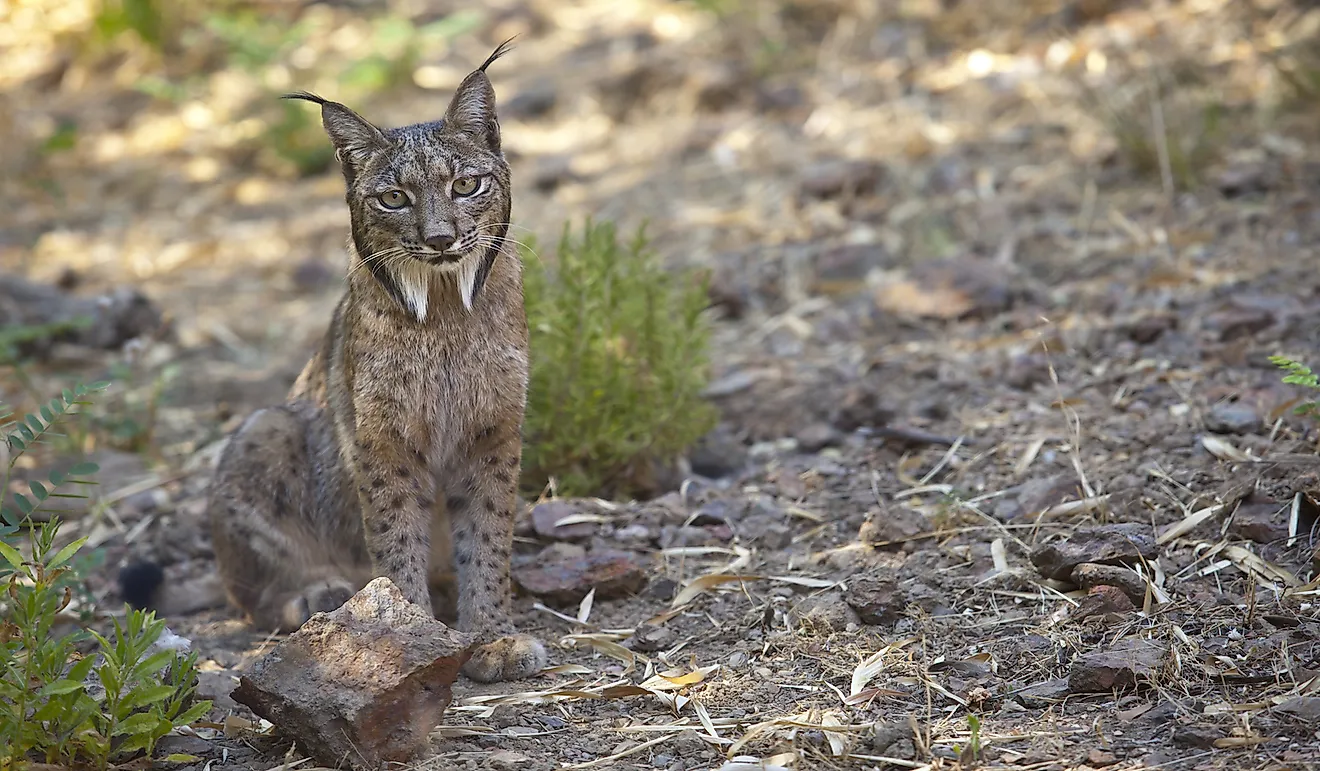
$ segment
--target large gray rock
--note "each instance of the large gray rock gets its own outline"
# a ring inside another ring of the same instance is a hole
[[[474,639],[434,619],[429,612],[405,600],[396,586],[384,577],[376,579],[334,612],[316,614],[241,678],[232,697],[278,727],[322,766],[377,770],[386,762],[407,762],[426,746],[427,735],[437,726],[452,697],[451,687],[471,651]]]

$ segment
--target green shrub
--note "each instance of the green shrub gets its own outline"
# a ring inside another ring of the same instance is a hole
[[[566,225],[552,271],[537,263],[529,247],[523,251],[532,359],[524,454],[524,484],[537,491],[553,478],[561,495],[628,494],[647,491],[654,464],[672,461],[712,427],[715,409],[700,397],[707,380],[709,329],[703,312],[707,305],[705,282],[667,272],[648,249],[642,230],[628,245],[619,244],[613,225],[587,223],[576,240]]]
[[[1284,356],[1271,356],[1270,361],[1288,373],[1282,379],[1284,383],[1300,385],[1320,393],[1320,376],[1315,373],[1307,366]],[[1294,408],[1295,413],[1301,415],[1320,416],[1320,400],[1313,399],[1301,403]]]
[[[0,606],[0,771],[17,768],[29,760],[104,768],[143,753],[151,753],[159,739],[177,727],[196,721],[210,709],[210,702],[193,702],[196,678],[195,654],[183,655],[169,648],[152,652],[165,627],[153,614],[131,610],[124,625],[116,618],[111,638],[80,629],[64,635],[55,630],[81,581],[71,566],[86,537],[57,549],[60,518],[46,508],[54,499],[86,497],[77,492],[60,491],[70,485],[88,485],[97,465],[82,462],[65,473],[50,473],[47,482],[29,481],[29,494],[14,493],[12,506],[0,499],[0,583],[8,585]],[[0,488],[7,496],[11,472],[19,458],[52,435],[59,424],[88,403],[87,397],[109,386],[105,382],[73,389],[17,421],[0,409]],[[19,538],[25,529],[30,537],[30,557],[24,557]],[[95,641],[91,655],[79,653],[80,643]],[[39,513],[47,521],[33,523]]]

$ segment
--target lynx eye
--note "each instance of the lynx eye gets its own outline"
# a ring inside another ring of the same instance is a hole
[[[461,197],[473,194],[479,188],[479,180],[475,177],[459,177],[454,180],[452,187],[454,194]]]
[[[395,210],[400,209],[408,204],[408,199],[405,193],[399,190],[390,190],[379,195],[378,198],[381,203],[386,209]]]

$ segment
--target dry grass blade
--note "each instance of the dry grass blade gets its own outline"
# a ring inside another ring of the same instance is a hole
[[[593,587],[582,600],[579,606],[576,618],[577,622],[582,624],[586,624],[590,615],[594,599],[595,591],[595,587]]]
[[[626,665],[624,674],[628,674],[635,670],[638,659],[647,661],[650,660],[618,644],[616,640],[621,638],[615,635],[599,634],[576,634],[562,637],[560,643],[576,647],[580,643],[584,643],[598,653],[620,661]]]
[[[697,701],[693,701],[693,706],[699,720],[708,733],[712,738],[721,742],[730,742],[720,736],[704,705]]]
[[[849,699],[854,699],[862,695],[864,689],[884,668],[884,660],[887,655],[897,651],[915,642],[917,638],[913,637],[890,643],[873,654],[856,667],[852,676],[850,687]]]
[[[591,761],[575,764],[563,764],[561,768],[572,769],[583,769],[600,767],[639,753],[653,746],[669,740],[666,735],[658,738],[645,742],[633,748]]]
[[[998,574],[1004,574],[1010,572],[1010,567],[1007,560],[1006,549],[1002,538],[995,538],[991,544],[991,554],[995,570]]]
[[[781,753],[768,758],[762,759],[751,756],[736,756],[725,761],[716,771],[790,771],[789,766],[796,763],[797,757],[796,753]]]
[[[1163,545],[1190,532],[1202,523],[1224,512],[1229,508],[1229,504],[1217,504],[1191,513],[1178,522],[1173,524],[1157,537],[1157,543]]]
[[[844,725],[838,718],[834,712],[826,712],[821,718],[821,725],[825,728],[823,732],[834,756],[843,756],[847,750],[847,734],[827,729],[834,727],[840,727]]]
[[[823,731],[828,728],[831,733],[840,733],[844,735],[872,730],[874,723],[847,725],[831,721],[837,724],[826,725],[820,720],[813,720],[811,712],[804,712],[787,717],[771,719],[751,726],[743,736],[728,749],[726,757],[733,758],[737,751],[754,739],[777,728],[789,728],[791,737],[799,729]]]
[[[1296,587],[1301,585],[1301,581],[1288,571],[1276,565],[1265,560],[1244,547],[1233,545],[1228,545],[1223,548],[1221,553],[1237,567],[1247,573],[1255,575],[1260,579],[1270,583],[1280,583],[1290,587]]]
[[[767,576],[765,580],[813,588],[831,588],[840,585],[842,582],[823,579],[789,576]]]
[[[1201,445],[1212,455],[1221,460],[1233,462],[1255,462],[1261,460],[1240,449],[1231,443],[1219,437],[1208,435],[1201,438]]]
[[[687,673],[672,671],[668,673],[657,673],[639,685],[643,688],[652,691],[672,691],[681,689],[704,681],[707,677],[720,669],[719,664],[699,668]]]
[[[671,602],[671,608],[677,608],[687,604],[703,593],[717,587],[731,583],[741,583],[752,580],[761,580],[764,576],[754,575],[744,575],[721,573],[714,573],[698,577],[691,582],[678,593]]]
[[[1039,513],[1038,518],[1043,519],[1062,517],[1099,510],[1109,499],[1111,495],[1106,495],[1093,496],[1074,501],[1069,501],[1050,507]]]

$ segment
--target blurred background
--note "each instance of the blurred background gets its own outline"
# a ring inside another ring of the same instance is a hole
[[[1152,336],[1184,315],[1211,317],[1262,311],[1223,304],[1231,282],[1270,274],[1281,287],[1315,287],[1306,265],[1320,220],[1316,206],[1320,12],[1309,2],[1190,0],[1186,2],[879,0],[499,0],[487,3],[134,0],[6,0],[0,17],[0,261],[6,366],[0,400],[19,405],[69,378],[112,377],[118,385],[79,444],[112,455],[130,474],[184,465],[256,406],[278,401],[314,346],[341,288],[347,221],[340,180],[315,110],[277,95],[301,88],[347,103],[381,125],[436,119],[458,81],[504,39],[517,35],[515,51],[491,69],[515,184],[515,237],[539,244],[536,258],[549,262],[563,225],[594,216],[629,232],[643,223],[665,265],[705,270],[716,315],[709,397],[720,404],[725,438],[737,446],[794,435],[823,421],[840,429],[878,423],[901,395],[880,400],[876,350],[972,336],[991,358],[957,365],[965,381],[1012,370],[1024,352],[1020,339],[996,348],[994,335],[1016,335],[1048,316],[1065,331],[1155,308]],[[1091,338],[1059,345],[1062,372],[1101,344]],[[958,405],[916,405],[919,422],[959,421]],[[93,328],[65,328],[75,301]]]

